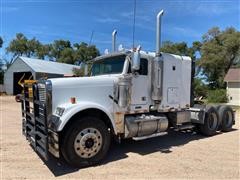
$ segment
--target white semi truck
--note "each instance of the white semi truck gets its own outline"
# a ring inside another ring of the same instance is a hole
[[[109,149],[111,138],[121,141],[121,139],[131,138],[135,140],[141,140],[162,135],[166,135],[169,131],[174,130],[198,129],[203,134],[207,136],[213,135],[218,131],[229,131],[235,122],[233,110],[228,106],[196,106],[191,103],[192,95],[191,86],[193,78],[193,74],[192,61],[190,57],[176,55],[160,52],[160,28],[163,11],[160,11],[157,17],[156,40],[156,52],[154,53],[141,51],[140,48],[129,50],[116,51],[115,46],[116,32],[112,33],[113,44],[113,52],[98,57],[94,59],[89,77],[58,78],[54,79],[40,80],[32,86],[33,94],[33,98],[29,98],[28,87],[24,86],[24,96],[22,100],[23,132],[29,142],[37,153],[47,160],[50,153],[58,158],[62,157],[71,165],[80,167],[93,165],[100,162],[106,155]]]

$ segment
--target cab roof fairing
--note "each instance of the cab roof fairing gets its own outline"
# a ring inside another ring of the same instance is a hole
[[[112,57],[117,56],[124,55],[128,55],[132,52],[134,51],[132,50],[125,50],[123,51],[113,52],[111,53],[102,55],[97,57],[90,61],[88,62],[90,63],[94,63],[92,62],[98,61],[103,59]],[[190,60],[192,59],[188,56],[177,55],[168,53],[161,52],[162,56],[172,56],[178,59]],[[157,55],[156,54],[155,52],[148,52],[140,50],[142,51],[140,51],[141,57],[146,58],[148,57],[153,58]]]

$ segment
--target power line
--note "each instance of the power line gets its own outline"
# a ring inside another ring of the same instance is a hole
[[[134,0],[134,8],[133,21],[133,30],[132,41],[132,45],[134,49],[135,43],[134,45],[135,41],[135,26],[136,12],[136,0]]]

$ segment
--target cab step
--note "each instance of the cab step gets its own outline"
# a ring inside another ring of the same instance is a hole
[[[161,136],[168,134],[167,132],[161,132],[157,133],[145,136],[137,137],[133,137],[132,139],[136,141],[147,139],[156,137]]]

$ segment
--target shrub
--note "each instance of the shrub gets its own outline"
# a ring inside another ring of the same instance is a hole
[[[201,97],[201,96],[205,98],[206,97],[207,97],[208,88],[206,84],[203,83],[201,79],[197,78],[194,79],[194,85],[193,83],[194,89],[194,96],[197,97]]]
[[[77,69],[79,68],[73,68],[72,71],[73,71],[73,75],[79,77],[83,77],[84,75],[84,69],[83,68]]]
[[[210,90],[208,91],[208,95],[207,97],[208,103],[227,103],[228,101],[227,92],[226,94],[226,89],[217,89],[215,90]]]

